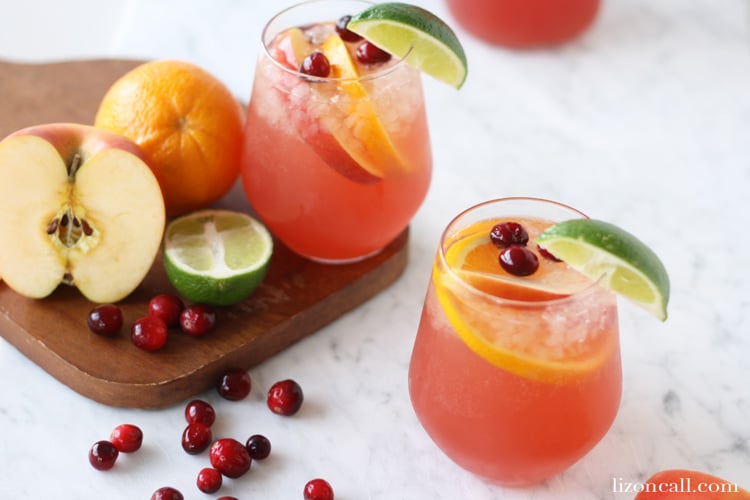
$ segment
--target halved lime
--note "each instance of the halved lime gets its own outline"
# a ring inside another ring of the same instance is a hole
[[[163,258],[168,278],[180,294],[190,301],[223,306],[238,303],[250,295],[266,277],[273,248],[273,242],[270,234],[263,224],[247,214],[233,211],[208,209],[194,212],[174,220],[168,224],[165,232]]]
[[[376,4],[353,16],[347,26],[348,29],[362,36],[384,50],[405,60],[408,64],[456,88],[461,88],[467,76],[467,60],[463,47],[453,30],[442,20],[431,12],[413,5],[396,2],[389,2]]]
[[[536,243],[572,267],[600,283],[642,307],[662,321],[667,318],[667,305],[669,297],[670,285],[668,274],[659,257],[647,246],[633,235],[617,226],[603,221],[590,219],[574,219],[555,224],[538,236]]]

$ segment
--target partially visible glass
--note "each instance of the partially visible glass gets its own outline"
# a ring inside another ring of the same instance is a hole
[[[446,0],[449,10],[459,24],[475,36],[489,43],[514,48],[530,48],[557,45],[573,39],[586,30],[593,22],[600,8],[600,0]]]
[[[365,64],[358,62],[354,54],[361,41],[344,42],[360,76],[353,78],[315,77],[298,72],[293,47],[295,40],[288,30],[298,26],[318,50],[333,50],[323,46],[334,30],[334,24],[341,16],[355,14],[372,4],[354,0],[320,0],[302,3],[283,11],[270,20],[263,32],[263,48],[257,63],[252,94],[249,102],[242,167],[242,175],[245,191],[255,211],[272,232],[289,248],[308,258],[329,263],[351,262],[376,254],[404,230],[424,200],[430,183],[432,160],[420,72],[395,58],[385,63]]]
[[[519,486],[539,483],[566,469],[588,453],[609,430],[619,408],[622,382],[616,296],[563,264],[539,255],[540,265],[537,273],[520,279],[496,270],[480,268],[481,261],[472,251],[491,256],[484,260],[489,263],[500,252],[489,240],[490,227],[502,221],[520,222],[530,234],[528,247],[541,255],[532,240],[553,222],[585,216],[572,208],[546,200],[515,198],[491,201],[471,208],[456,217],[446,228],[440,242],[412,354],[409,371],[409,391],[414,410],[424,428],[440,449],[458,465],[489,481],[505,485]]]

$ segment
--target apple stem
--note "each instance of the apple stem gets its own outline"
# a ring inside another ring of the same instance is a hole
[[[71,161],[68,178],[72,181],[75,177],[78,169],[81,163],[81,157],[80,153],[75,153]]]

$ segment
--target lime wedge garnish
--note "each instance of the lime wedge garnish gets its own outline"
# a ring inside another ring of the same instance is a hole
[[[229,305],[237,303],[249,296],[265,278],[273,249],[271,234],[261,223],[245,213],[222,210],[200,210],[174,220],[167,227],[165,232],[163,258],[168,278],[180,294],[191,301],[216,305]]]
[[[380,48],[400,58],[421,71],[456,88],[460,88],[466,79],[467,71],[467,59],[462,46],[453,30],[441,19],[425,9],[409,4],[394,2],[376,4],[353,16],[347,26],[348,29],[362,36]]]
[[[601,285],[625,297],[648,311],[663,322],[666,318],[670,287],[668,274],[662,262],[652,250],[630,233],[612,224],[598,220],[588,219],[574,219],[555,224],[538,236],[535,242],[552,254],[580,272],[595,280],[600,280]]]

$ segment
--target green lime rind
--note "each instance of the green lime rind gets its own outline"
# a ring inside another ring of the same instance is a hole
[[[670,281],[665,267],[657,255],[647,246],[632,234],[610,223],[593,219],[574,219],[554,224],[537,237],[536,243],[575,269],[608,288],[637,304],[662,321],[666,320],[670,289]]]
[[[269,232],[260,222],[241,212],[209,209],[192,213],[174,220],[167,226],[164,237],[163,260],[167,276],[174,287],[183,297],[191,301],[220,306],[226,306],[239,303],[253,293],[266,278],[273,249],[273,241]]]
[[[374,5],[353,16],[347,25],[348,29],[362,36],[384,50],[402,59],[412,66],[458,89],[462,86],[467,77],[468,67],[465,51],[454,31],[439,17],[421,7],[399,2],[387,2]]]
[[[227,306],[239,303],[251,295],[265,279],[269,266],[267,264],[251,272],[236,276],[230,279],[224,278],[213,278],[206,276],[197,276],[189,277],[169,259],[165,257],[164,264],[168,278],[180,295],[192,302],[221,306]]]

